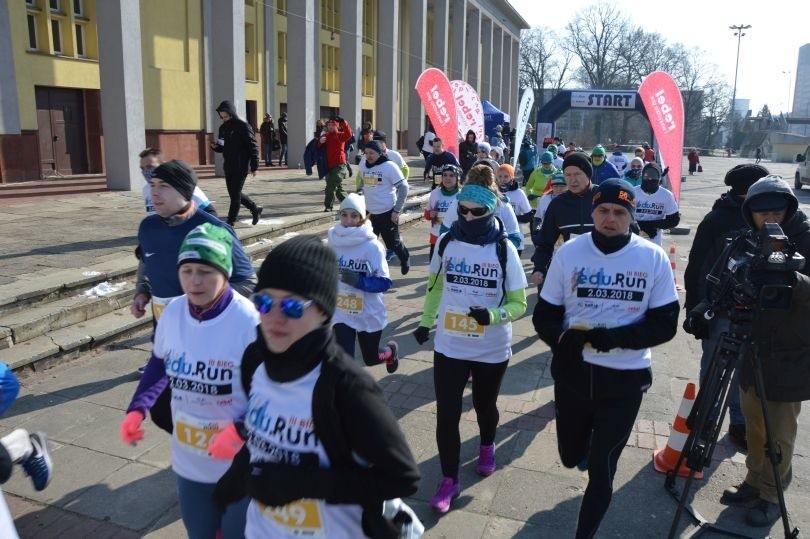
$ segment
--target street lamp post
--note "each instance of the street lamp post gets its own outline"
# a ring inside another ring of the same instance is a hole
[[[788,92],[787,97],[786,114],[786,118],[791,110],[792,106],[790,99],[792,80],[792,71],[788,70],[786,71],[782,71],[782,74],[788,74]]]
[[[736,123],[735,118],[736,91],[739,61],[740,43],[742,37],[746,35],[743,31],[751,28],[751,25],[739,25],[735,25],[729,26],[729,29],[735,30],[734,34],[738,39],[736,60],[735,67],[735,73],[731,107],[731,123],[729,143],[729,146],[733,151],[735,127]]]

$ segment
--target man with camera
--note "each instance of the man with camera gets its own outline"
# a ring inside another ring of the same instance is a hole
[[[771,526],[780,516],[776,483],[771,462],[766,449],[767,437],[761,397],[765,400],[782,486],[787,487],[792,477],[791,465],[801,401],[810,399],[810,335],[805,326],[810,316],[810,279],[807,266],[800,271],[779,270],[773,256],[760,261],[751,241],[734,241],[741,239],[739,233],[715,263],[713,272],[718,284],[709,284],[707,298],[755,310],[751,326],[750,345],[744,347],[738,363],[741,407],[745,419],[748,450],[746,461],[748,472],[743,482],[724,491],[721,501],[731,504],[743,504],[749,507],[745,520],[751,526]],[[744,238],[753,238],[769,223],[780,225],[795,251],[806,258],[810,255],[810,219],[798,209],[798,202],[788,183],[778,176],[770,175],[757,181],[749,188],[741,209],[748,229],[741,232]],[[753,355],[758,354],[764,382],[764,395],[757,395]],[[687,326],[700,327],[703,308],[699,306],[689,312]],[[768,303],[767,292],[776,291],[781,301]],[[772,286],[775,282],[790,286],[789,294]],[[751,294],[751,301],[740,300],[739,294]],[[730,259],[746,261],[738,269]],[[730,278],[734,281],[732,288],[724,286]],[[765,252],[774,245],[759,248]]]
[[[753,183],[769,174],[767,169],[759,165],[743,164],[734,167],[726,173],[724,183],[731,188],[713,203],[712,209],[699,224],[689,254],[688,263],[684,273],[686,315],[683,328],[702,343],[699,378],[702,382],[707,372],[709,364],[721,334],[729,329],[728,313],[722,311],[716,312],[714,318],[707,320],[702,316],[694,317],[687,316],[706,296],[707,276],[726,245],[726,238],[747,227],[741,209],[748,190]],[[742,449],[746,449],[745,421],[740,407],[738,386],[735,382],[729,389],[729,438]],[[716,420],[716,416],[709,419]]]

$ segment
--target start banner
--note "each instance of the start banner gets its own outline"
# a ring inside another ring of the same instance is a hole
[[[653,130],[662,168],[669,167],[668,178],[675,199],[679,202],[681,179],[684,124],[684,115],[682,97],[677,85],[668,73],[661,71],[656,71],[649,74],[644,80],[639,88],[638,93],[643,103]]]
[[[446,76],[441,70],[434,68],[428,68],[421,74],[416,83],[415,88],[428,115],[437,137],[441,138],[446,149],[458,157],[458,125],[456,109],[456,104],[450,84]]]

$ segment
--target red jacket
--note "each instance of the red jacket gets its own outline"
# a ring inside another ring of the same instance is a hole
[[[345,146],[345,142],[349,140],[352,136],[352,132],[350,127],[345,120],[337,124],[338,128],[336,132],[331,132],[327,131],[324,135],[326,139],[325,143],[318,142],[318,148],[325,146],[326,150],[326,156],[327,166],[330,170],[342,164],[346,163]]]

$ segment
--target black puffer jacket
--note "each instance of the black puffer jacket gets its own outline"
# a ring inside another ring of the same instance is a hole
[[[568,191],[561,194],[552,200],[546,211],[538,237],[538,243],[532,259],[535,271],[546,273],[551,260],[556,242],[561,235],[564,241],[570,240],[572,234],[579,235],[589,232],[593,229],[592,210],[592,199],[597,186],[592,183],[586,191],[578,195]]]
[[[739,231],[748,227],[742,213],[743,197],[732,196],[729,190],[716,200],[711,210],[698,225],[688,259],[688,263],[684,275],[686,293],[685,302],[685,310],[689,312],[706,297],[706,278],[715,262],[725,247],[727,237],[734,236]]]
[[[225,100],[217,107],[216,112],[227,112],[232,117],[220,125],[217,138],[222,140],[223,144],[217,144],[213,150],[224,155],[224,168],[226,175],[245,175],[249,172],[255,172],[258,168],[258,148],[252,127],[246,122],[238,117],[235,107],[232,102]]]

